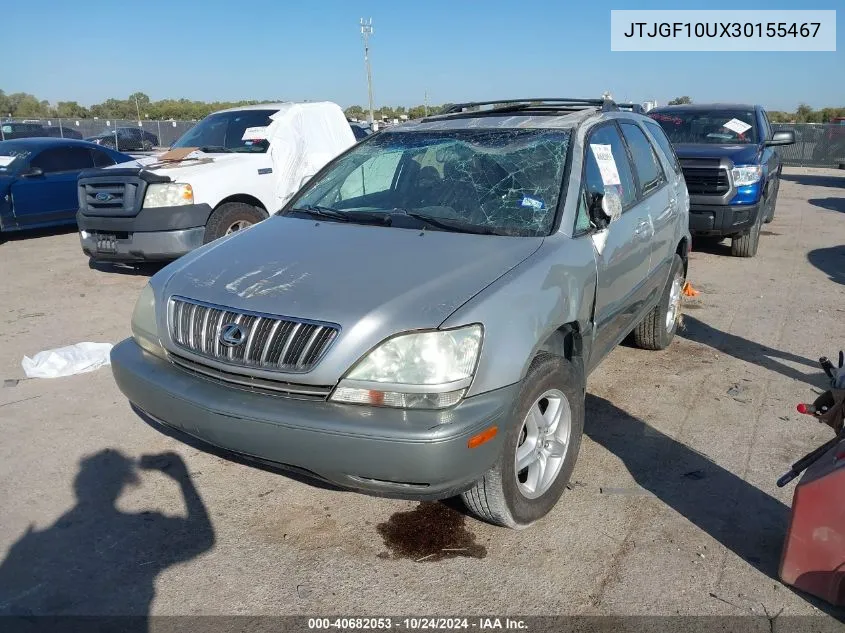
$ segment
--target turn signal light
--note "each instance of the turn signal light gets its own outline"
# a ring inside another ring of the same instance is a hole
[[[471,449],[475,448],[485,443],[494,438],[497,434],[498,430],[496,426],[493,426],[471,437],[468,441],[467,446]]]

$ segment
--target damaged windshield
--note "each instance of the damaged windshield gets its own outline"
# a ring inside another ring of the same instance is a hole
[[[407,228],[422,226],[437,230],[520,236],[546,236],[551,230],[561,190],[561,183],[570,136],[567,130],[519,129],[476,130],[384,132],[360,144],[336,162],[320,179],[296,196],[288,206],[288,214],[306,214],[334,221],[382,223],[400,227],[399,215],[416,221]]]
[[[717,110],[652,111],[647,115],[659,123],[673,144],[757,144],[756,114],[752,111],[733,111]]]
[[[265,153],[270,145],[266,137],[266,131],[271,122],[270,116],[278,111],[273,109],[266,110],[244,110],[225,112],[209,115],[188,131],[174,143],[173,148],[206,148],[210,151]]]

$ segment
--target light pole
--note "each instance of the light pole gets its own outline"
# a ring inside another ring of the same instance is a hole
[[[369,122],[372,127],[374,120],[374,111],[372,85],[372,76],[369,55],[369,37],[373,34],[374,30],[372,24],[372,17],[367,20],[360,18],[360,25],[364,47],[364,55],[367,75],[369,112]]]

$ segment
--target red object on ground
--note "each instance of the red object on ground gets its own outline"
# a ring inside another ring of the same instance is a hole
[[[845,457],[845,440],[844,438],[807,469],[796,487],[793,498],[791,520],[784,547],[779,576],[785,583],[822,599],[836,606],[845,606]]]

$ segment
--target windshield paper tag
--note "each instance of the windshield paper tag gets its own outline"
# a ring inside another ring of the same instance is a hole
[[[612,152],[611,145],[597,144],[590,144],[590,147],[597,162],[603,184],[606,186],[620,185],[621,182],[615,161]]]
[[[752,127],[752,126],[740,120],[734,118],[723,124],[723,128],[724,127],[741,135]]]
[[[523,196],[520,206],[525,207],[529,207],[540,210],[544,208],[544,202],[541,200],[527,196]]]
[[[0,156],[0,167],[8,166],[11,162],[15,160],[16,156]]]
[[[246,128],[242,136],[242,140],[265,140],[267,137],[267,126],[263,126],[259,127],[252,127]]]

